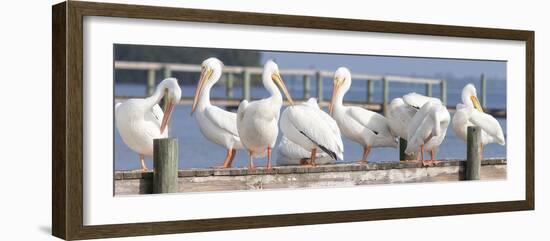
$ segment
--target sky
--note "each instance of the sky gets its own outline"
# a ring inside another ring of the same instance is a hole
[[[381,74],[385,74],[402,75],[432,77],[439,76],[452,76],[456,78],[477,77],[484,73],[488,79],[499,80],[506,80],[506,62],[500,61],[478,60],[445,59],[431,58],[398,57],[382,56],[354,55],[323,54],[311,53],[276,52],[262,51],[262,63],[272,58],[276,61],[280,68],[311,68],[334,71],[341,66],[348,67],[352,73]]]

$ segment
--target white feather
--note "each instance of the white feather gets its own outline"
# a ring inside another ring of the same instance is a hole
[[[481,112],[475,108],[471,100],[471,97],[476,95],[476,89],[472,84],[468,84],[463,88],[462,95],[462,103],[457,104],[457,110],[454,115],[452,120],[455,133],[458,137],[465,141],[467,137],[467,128],[470,126],[478,126],[482,129],[481,136],[481,141],[483,145],[494,143],[505,145],[505,139],[502,128],[497,120],[491,115]]]
[[[212,105],[196,112],[194,116],[200,128],[202,134],[210,141],[226,148],[227,149],[242,149],[242,145],[237,130],[237,115],[238,114],[223,110],[216,106],[212,106]]]
[[[434,103],[437,104],[442,104],[441,100],[437,98],[425,96],[414,92],[413,92],[403,96],[403,101],[408,105],[413,107],[417,109],[420,109],[425,103],[429,101]]]
[[[447,129],[450,123],[450,115],[447,109],[442,105],[436,102],[427,101],[415,115],[409,124],[408,132],[409,136],[405,153],[410,154],[418,151],[423,144],[425,150],[429,151],[437,149],[444,139],[446,134]]]
[[[197,101],[193,115],[197,123],[202,134],[210,141],[227,149],[242,149],[243,147],[238,134],[237,127],[237,114],[222,109],[210,104],[210,90],[219,80],[221,76],[223,63],[215,58],[209,58],[202,62],[203,71],[211,74],[203,79],[202,89],[197,89],[196,95]]]
[[[262,76],[263,85],[271,95],[266,98],[248,103],[247,101],[242,101],[238,108],[237,129],[243,146],[255,157],[264,156],[268,148],[273,148],[276,142],[278,134],[278,122],[281,108],[283,103],[282,96],[272,77],[274,74],[278,74],[278,67],[273,61],[269,61],[265,64]]]
[[[332,111],[331,115],[336,122],[342,134],[348,138],[360,144],[364,147],[397,147],[397,142],[390,130],[387,119],[383,116],[374,112],[360,107],[352,106],[343,106],[343,100],[345,93],[351,88],[351,74],[348,69],[344,67],[340,67],[335,73],[334,81],[332,105]]]
[[[311,156],[311,152],[305,149],[289,140],[284,136],[283,136],[280,141],[276,148],[277,154],[277,165],[300,165],[301,160],[308,160]],[[335,161],[327,154],[323,152],[316,152],[316,164],[329,164]]]
[[[283,112],[281,119],[281,129],[283,133],[288,139],[304,148],[304,149],[311,150],[315,148],[325,148],[336,155],[338,159],[343,159],[343,144],[339,132],[336,127],[337,125],[334,120],[319,108],[316,103],[314,105],[312,102],[288,107]]]
[[[152,96],[141,99],[130,99],[115,105],[115,123],[118,131],[124,143],[131,149],[139,154],[148,155],[153,155],[153,140],[159,138],[164,138],[168,136],[168,128],[160,134],[160,127],[164,114],[161,108],[157,104],[164,95],[164,90],[168,89],[176,102],[181,96],[181,90],[178,85],[177,80],[173,78],[169,78],[162,81],[158,86]]]
[[[414,116],[417,111],[418,110],[405,103],[402,98],[394,98],[390,103],[388,107],[387,117],[389,126],[394,136],[398,136],[406,140],[408,137],[408,125]]]

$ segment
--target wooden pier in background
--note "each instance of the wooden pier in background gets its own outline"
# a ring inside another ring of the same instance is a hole
[[[434,86],[439,87],[439,97],[445,105],[447,102],[447,84],[445,79],[422,78],[405,76],[389,75],[375,75],[363,73],[352,73],[353,81],[366,81],[365,88],[365,93],[366,97],[365,101],[346,101],[345,104],[352,105],[357,105],[378,112],[383,113],[387,104],[391,101],[390,98],[391,89],[389,84],[393,82],[421,85],[425,86],[425,96],[433,96],[433,90]],[[242,99],[250,100],[254,100],[250,94],[252,82],[252,76],[261,74],[263,70],[261,67],[241,66],[224,66],[222,78],[220,82],[225,84],[226,89],[224,98],[211,98],[212,104],[225,107],[228,109],[236,109]],[[163,78],[171,77],[174,72],[198,73],[202,70],[200,65],[172,63],[117,61],[116,61],[114,65],[116,70],[127,70],[146,71],[147,75],[146,90],[143,96],[116,96],[115,101],[121,101],[127,98],[149,96],[154,90],[157,81]],[[311,97],[316,97],[322,107],[327,107],[330,100],[323,95],[323,89],[325,81],[332,81],[334,72],[325,70],[305,69],[281,69],[280,74],[284,76],[298,76],[303,83],[302,96],[293,96],[295,100],[299,102],[306,100]],[[486,113],[490,114],[498,118],[502,118],[506,117],[506,110],[486,108],[486,77],[482,74],[480,80],[480,101]],[[374,102],[373,98],[374,88],[374,82],[381,82],[379,91],[382,97],[382,102]],[[180,102],[182,104],[191,105],[193,100],[192,96],[183,96]],[[243,90],[241,96],[234,96],[234,90],[235,86],[240,86]],[[316,82],[316,96],[312,95],[312,79]],[[455,106],[447,106],[450,112],[455,112]],[[157,75],[161,72],[161,76]]]
[[[219,98],[211,97],[211,103],[214,105],[224,107],[229,110],[236,110],[242,99],[231,99]],[[359,101],[344,101],[344,104],[347,105],[360,106],[367,109],[383,114],[384,110],[384,105],[381,103],[367,103]],[[493,116],[496,118],[506,118],[506,109],[500,109],[484,108],[484,112]],[[192,97],[182,97],[178,104],[187,105],[191,105],[193,101]],[[135,98],[137,97],[125,96],[115,96],[115,102],[120,102],[126,100],[130,98]],[[324,101],[319,102],[319,106],[328,108],[329,101]],[[456,110],[456,106],[446,106],[450,113],[454,113]],[[308,100],[301,98],[293,98],[295,103],[299,103]],[[289,103],[285,100],[285,106]]]

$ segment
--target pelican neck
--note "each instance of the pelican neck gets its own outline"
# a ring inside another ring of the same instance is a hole
[[[151,108],[155,105],[159,103],[161,99],[164,95],[164,89],[165,89],[163,85],[159,85],[150,97],[145,98],[145,100],[149,108]]]
[[[269,98],[271,99],[279,102],[282,103],[282,96],[278,88],[274,82],[271,78],[271,73],[267,72],[264,72],[262,76],[262,80],[264,87],[270,93],[270,97]]]
[[[211,105],[210,100],[210,91],[213,85],[205,85],[204,89],[201,91],[198,102],[197,107],[197,109],[202,109],[207,107]]]
[[[343,107],[343,101],[344,97],[348,90],[346,89],[340,89],[340,90],[337,94],[336,92],[335,100],[333,102],[334,107]]]

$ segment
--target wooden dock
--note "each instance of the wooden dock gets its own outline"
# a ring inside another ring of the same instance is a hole
[[[444,104],[447,104],[447,85],[446,80],[442,79],[426,78],[405,76],[389,75],[376,75],[365,73],[352,73],[354,81],[366,81],[365,87],[366,101],[346,101],[345,104],[360,106],[383,114],[384,108],[391,100],[389,99],[391,90],[389,84],[393,82],[414,84],[425,86],[425,96],[433,96],[433,87],[438,86],[440,95],[436,97],[441,99]],[[228,109],[236,109],[241,100],[254,100],[250,95],[253,75],[261,75],[263,68],[255,66],[224,66],[223,73],[220,83],[225,84],[226,89],[225,98],[211,98],[211,102],[215,105],[224,106]],[[151,95],[155,87],[155,84],[163,78],[172,77],[173,72],[199,73],[201,70],[201,65],[191,64],[148,62],[116,61],[114,66],[116,70],[124,70],[147,71],[146,91],[143,96],[133,96],[140,98]],[[323,88],[326,80],[332,80],[334,73],[328,70],[304,69],[281,69],[280,72],[282,76],[299,76],[303,84],[303,92],[301,97],[294,96],[295,101],[304,101],[311,97],[316,97],[322,107],[328,106],[328,101],[323,94]],[[485,112],[499,118],[506,118],[506,109],[494,109],[486,108],[486,92],[487,80],[483,73],[480,78],[480,87],[479,98]],[[374,84],[376,81],[381,82],[379,90],[383,100],[379,103],[373,102]],[[185,104],[190,105],[193,100],[191,96],[183,96],[179,104]],[[235,96],[233,92],[234,86],[240,86],[242,89],[242,96]],[[313,79],[316,83],[316,96],[311,95]],[[121,101],[131,96],[116,96],[116,101]],[[447,106],[450,112],[455,112],[455,106]]]
[[[211,97],[211,102],[213,105],[225,107],[228,110],[236,110],[241,101],[240,99],[235,99],[217,98]],[[347,105],[359,106],[382,114],[384,113],[384,104],[380,103],[367,103],[359,101],[344,101],[344,104]],[[484,108],[484,112],[493,116],[496,118],[506,118],[506,110],[504,109]],[[182,97],[178,104],[187,105],[191,105],[193,101],[192,97]],[[118,96],[115,98],[115,102],[119,102],[136,97],[124,96]],[[446,106],[450,113],[454,113],[456,110],[456,106]],[[318,104],[322,107],[328,107],[330,101],[323,101]],[[296,104],[308,100],[298,98],[293,100]],[[289,103],[285,100],[285,106]],[[138,98],[143,98],[142,96]]]
[[[232,168],[224,169],[202,168],[178,170],[178,192],[184,193],[195,192],[228,191],[291,188],[319,188],[356,186],[378,184],[445,182],[465,180],[466,171],[466,160],[445,160],[432,167],[422,167],[420,163],[412,162],[388,162],[363,164],[353,163],[345,163],[326,165],[321,165],[313,167],[305,166],[277,166],[270,170],[259,168],[251,171],[246,168]],[[117,171],[114,178],[115,195],[149,194],[153,192],[153,172]],[[486,159],[481,161],[480,180],[505,180],[507,175],[507,159]]]

